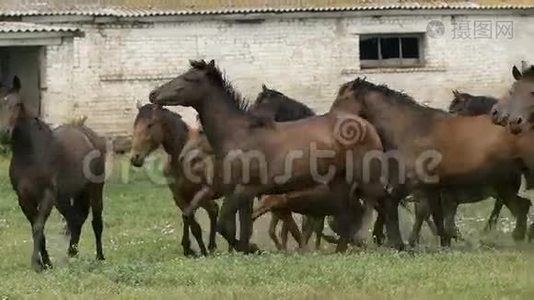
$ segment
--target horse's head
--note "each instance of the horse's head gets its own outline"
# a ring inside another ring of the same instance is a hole
[[[468,103],[468,102],[472,96],[466,93],[462,93],[457,90],[453,90],[452,92],[454,97],[449,106],[449,112],[452,113],[456,114],[462,112],[467,107]]]
[[[26,110],[20,95],[21,83],[18,77],[15,76],[11,88],[6,88],[4,87],[0,88],[0,130],[2,133],[4,138],[10,139],[17,120],[18,118],[26,113]]]
[[[143,165],[145,158],[162,144],[164,135],[162,123],[161,119],[162,109],[160,106],[154,104],[138,105],[138,113],[135,119],[134,123],[132,145],[132,152],[130,161],[133,166],[140,167]]]
[[[199,61],[190,61],[191,68],[187,71],[174,79],[158,87],[152,91],[149,96],[150,102],[161,105],[182,106],[197,106],[201,100],[205,98],[211,84],[215,83],[219,83],[222,73],[216,68],[214,60],[211,60],[208,64],[203,60]]]
[[[498,103],[494,106],[491,113],[494,123],[505,126],[508,125],[512,133],[519,133],[523,131],[529,130],[533,127],[534,119],[534,64],[522,72],[515,66],[513,67],[512,72],[515,82],[511,88],[509,96]]]
[[[259,117],[266,118],[275,119],[277,113],[286,97],[286,96],[276,90],[267,88],[265,85],[262,85],[262,90],[257,96],[255,101],[248,111],[252,114]]]
[[[367,91],[363,89],[359,86],[360,81],[366,81],[363,79],[357,78],[356,80],[343,84],[340,88],[337,95],[335,100],[331,107],[331,110],[340,110],[349,113],[355,114],[361,116],[365,115]]]

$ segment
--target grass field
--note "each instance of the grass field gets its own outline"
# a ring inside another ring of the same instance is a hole
[[[267,252],[261,255],[227,254],[225,241],[218,239],[219,251],[209,258],[184,258],[178,240],[181,230],[181,220],[165,186],[155,185],[137,173],[132,173],[127,183],[118,179],[119,164],[115,165],[113,177],[106,188],[104,216],[104,249],[107,260],[101,263],[94,260],[94,239],[89,221],[82,232],[79,258],[70,259],[66,257],[67,241],[62,234],[62,224],[57,212],[53,213],[46,227],[48,247],[56,267],[41,274],[34,273],[30,267],[31,241],[30,228],[19,208],[7,176],[7,164],[4,158],[0,163],[0,299],[43,298],[87,299],[91,298],[116,299],[174,299],[179,297],[187,299],[251,298],[336,299],[387,299],[391,298],[412,299],[534,299],[534,245],[513,243],[510,232],[513,224],[507,211],[503,213],[497,232],[481,234],[493,201],[462,207],[458,219],[465,241],[456,243],[452,250],[438,250],[435,238],[425,231],[421,246],[411,251],[400,253],[371,245],[366,250],[354,249],[343,255],[333,254],[333,248],[326,244],[321,251],[276,253],[265,232],[268,216],[261,218],[254,228],[254,240]],[[405,240],[412,220],[408,213],[402,212],[402,227]],[[206,234],[207,225],[205,213],[201,212],[200,216]]]

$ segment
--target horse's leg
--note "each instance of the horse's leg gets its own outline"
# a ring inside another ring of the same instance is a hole
[[[268,230],[268,233],[270,237],[274,243],[277,249],[278,250],[282,250],[282,246],[278,239],[276,232],[276,228],[279,222],[280,218],[280,216],[278,211],[271,211],[271,218]]]
[[[285,225],[287,229],[291,234],[294,239],[298,244],[298,249],[302,249],[304,246],[302,242],[302,236],[300,231],[295,221],[291,212],[287,212],[282,215],[283,220]],[[284,249],[287,249],[286,245],[284,245]],[[287,232],[286,234],[286,243],[287,241]]]
[[[96,260],[105,260],[102,243],[103,223],[102,215],[103,209],[103,191],[104,183],[97,183],[93,188],[91,192],[91,199],[92,223],[91,221],[93,231],[95,236],[96,254]]]
[[[45,189],[43,193],[43,197],[39,203],[37,214],[32,225],[32,234],[34,246],[33,250],[32,259],[32,266],[37,273],[47,267],[41,259],[40,252],[47,252],[45,247],[46,239],[44,234],[44,230],[45,224],[49,216],[54,204],[54,199],[55,195],[50,189]]]
[[[282,217],[282,226],[280,234],[281,245],[283,250],[287,250],[287,246],[288,240],[289,230],[287,221],[285,218],[285,213],[281,213],[283,214],[279,217]]]
[[[418,200],[414,202],[415,210],[415,219],[409,239],[409,246],[413,247],[419,242],[420,236],[420,232],[424,221],[427,220],[430,215],[429,206],[427,201],[428,200],[420,196]]]
[[[190,217],[188,217],[190,223],[189,223],[191,231],[196,240],[199,247],[200,251],[203,256],[207,256],[208,254],[207,250],[202,238],[202,230],[200,225],[196,220],[194,216],[194,215]],[[184,214],[184,218],[188,218],[185,215]]]
[[[344,252],[348,249],[348,245],[350,241],[350,222],[352,217],[355,217],[350,213],[350,209],[349,207],[336,216],[336,218],[338,233],[340,237],[337,244],[336,248],[336,252]]]
[[[460,238],[459,229],[456,227],[455,220],[458,204],[455,194],[450,192],[443,192],[441,195],[441,199],[444,215],[444,225],[446,233],[449,238],[454,238],[457,240]]]
[[[301,224],[302,236],[302,244],[307,247],[310,238],[313,233],[313,228],[312,223],[313,223],[310,216],[303,215]]]
[[[240,195],[239,198],[239,207],[240,229],[240,238],[238,243],[240,251],[247,253],[252,253],[258,250],[257,246],[250,243],[251,235],[252,237],[253,227],[252,213],[253,211],[253,201],[254,197],[251,197],[247,195]]]
[[[33,225],[37,216],[38,212],[36,205],[32,205],[32,201],[24,201],[23,199],[19,198],[19,205],[25,216],[29,222],[32,229],[33,231]],[[43,264],[46,266],[47,265],[51,267],[51,263],[46,248],[46,244],[44,243],[44,239],[41,240],[41,245],[40,252]]]
[[[444,226],[443,213],[443,209],[440,195],[439,191],[435,190],[430,190],[425,193],[429,206],[434,222],[436,226],[437,232],[440,238],[440,243],[442,247],[450,247],[450,236],[448,236]]]
[[[183,230],[181,243],[183,250],[184,256],[194,256],[197,254],[192,250],[191,246],[190,235],[189,237],[190,231],[190,222],[191,218],[189,218],[184,215],[182,215]]]
[[[74,203],[70,212],[71,215],[69,225],[70,223],[70,241],[68,250],[68,254],[71,258],[78,254],[78,246],[82,227],[89,213],[90,202],[90,198],[89,191],[85,189],[75,200],[74,198]],[[59,201],[69,201],[69,199],[62,199]]]
[[[495,201],[494,207],[491,213],[486,226],[484,230],[486,231],[490,231],[494,229],[498,221],[499,216],[501,211],[504,204],[503,201],[497,198]]]
[[[519,241],[524,239],[526,234],[527,226],[527,217],[529,209],[531,204],[529,200],[516,195],[516,191],[514,191],[507,186],[503,185],[502,186],[494,187],[497,193],[497,197],[507,206],[512,213],[516,219],[516,225],[512,235],[515,241]]]
[[[172,193],[175,204],[180,210],[182,213],[182,236],[181,243],[184,255],[185,256],[195,256],[196,254],[191,247],[190,232],[190,218],[183,214],[183,212],[186,208],[187,203],[184,201],[190,196],[186,193],[183,193],[183,186],[176,183],[182,181],[176,180],[169,180],[168,186]]]
[[[380,201],[380,203],[375,208],[377,212],[377,217],[374,224],[373,229],[373,239],[377,245],[382,245],[385,238],[384,232],[384,228],[386,220],[386,212],[385,201]]]
[[[316,250],[320,250],[321,242],[321,240],[323,236],[324,224],[325,218],[324,216],[322,217],[317,217],[319,218],[312,217],[312,221],[316,237],[315,242],[315,248]]]
[[[395,248],[399,250],[403,250],[405,246],[402,240],[399,225],[399,217],[398,213],[399,199],[396,197],[391,197],[389,196],[384,199],[385,200],[386,216],[386,226],[387,230],[386,230],[388,242],[390,246]]]
[[[210,222],[210,229],[209,240],[208,249],[211,253],[215,251],[217,247],[216,242],[216,227],[219,210],[218,204],[214,201],[212,200],[208,200],[204,206],[204,209],[207,211]]]
[[[228,243],[230,249],[236,249],[238,241],[235,236],[236,234],[236,226],[235,217],[236,213],[239,208],[239,204],[238,199],[235,195],[230,195],[225,197],[222,204],[219,218],[217,224],[217,230],[225,239]]]

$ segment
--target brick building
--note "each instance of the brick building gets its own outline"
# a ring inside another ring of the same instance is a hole
[[[252,100],[264,83],[308,104],[320,112],[327,110],[340,84],[359,76],[403,90],[421,102],[444,108],[451,97],[451,89],[498,96],[506,92],[511,83],[511,66],[532,58],[534,46],[534,4],[529,1],[414,1],[322,0],[308,1],[274,0],[199,1],[133,0],[91,0],[87,1],[33,0],[22,1],[4,0],[0,5],[0,80],[7,84],[15,73],[22,77],[27,97],[46,120],[52,123],[64,122],[76,115],[88,115],[87,123],[96,130],[111,137],[128,136],[136,112],[135,101],[146,99],[150,89],[175,76],[188,67],[187,59],[214,58],[244,95]],[[190,122],[195,119],[190,110],[178,108]]]

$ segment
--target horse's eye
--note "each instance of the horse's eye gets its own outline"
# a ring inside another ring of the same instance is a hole
[[[147,126],[148,129],[152,128],[153,124],[154,125],[153,121],[151,124],[150,122]]]
[[[532,94],[530,95],[534,96],[534,91],[530,93]]]

